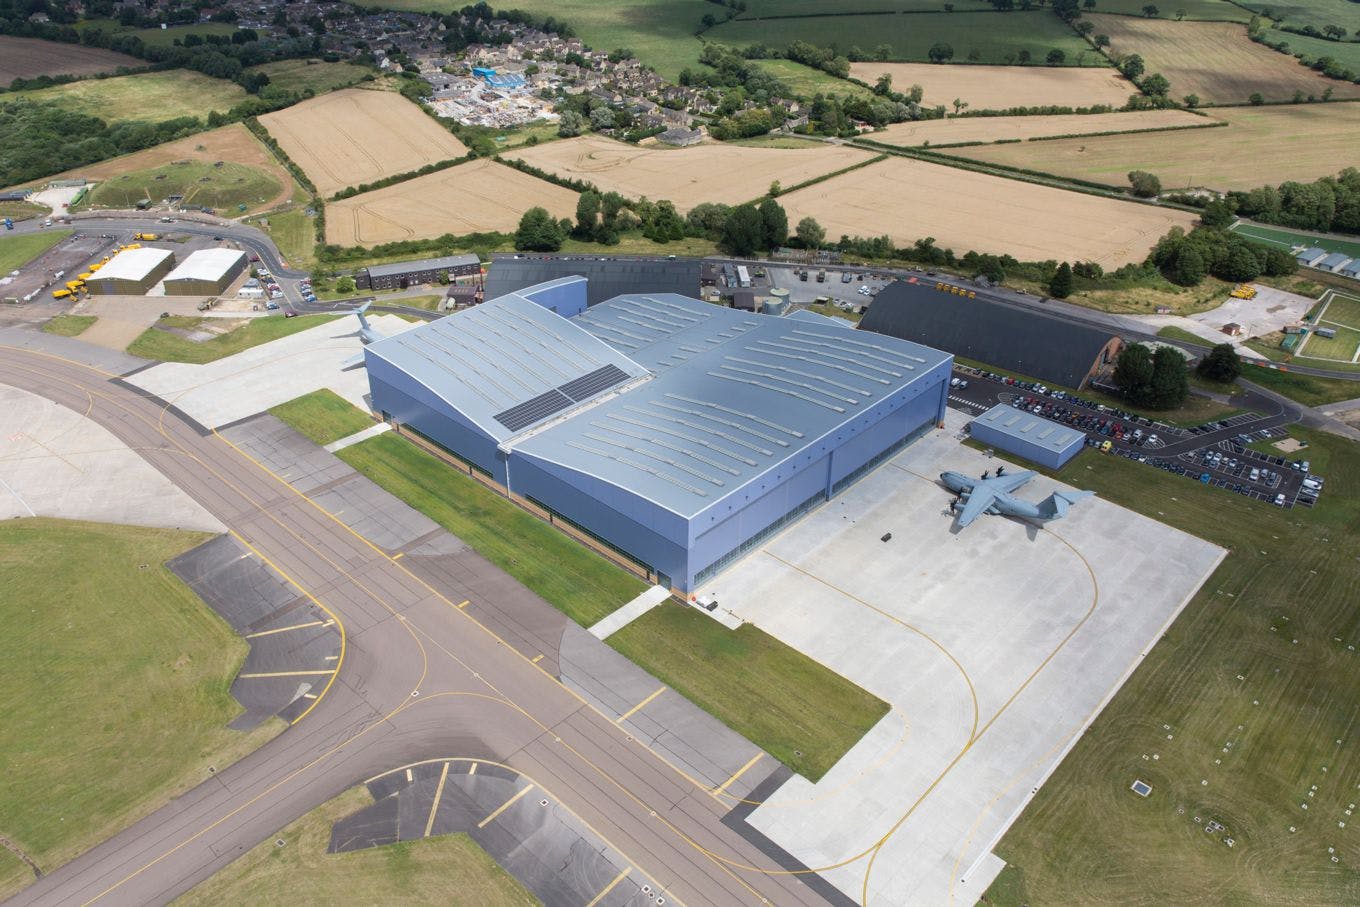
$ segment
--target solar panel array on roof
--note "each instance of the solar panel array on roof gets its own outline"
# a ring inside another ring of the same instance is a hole
[[[628,380],[630,376],[613,364],[608,364],[495,415],[495,419],[512,432],[516,432]]]

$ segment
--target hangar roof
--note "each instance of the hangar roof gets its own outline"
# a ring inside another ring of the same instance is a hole
[[[371,278],[393,275],[402,275],[421,271],[446,269],[461,266],[480,265],[480,259],[474,254],[463,254],[436,258],[421,259],[369,266],[365,269]]]
[[[1066,321],[1061,318],[983,298],[969,298],[939,291],[932,284],[897,281],[880,290],[860,323],[860,329],[925,344],[998,367],[1071,388],[1080,388],[1114,333]]]
[[[173,254],[170,250],[152,247],[142,247],[135,249],[128,249],[118,253],[97,272],[97,280],[118,279],[136,281],[143,280]]]
[[[622,296],[590,309],[573,321],[656,373],[656,377],[512,443],[518,454],[553,462],[624,488],[682,516],[693,516],[782,463],[788,461],[950,358],[948,354],[895,338],[849,331],[837,326],[745,313],[670,294]]]
[[[1005,404],[999,403],[975,419],[975,423],[982,423],[997,433],[1058,453],[1064,452],[1075,442],[1081,442],[1085,434],[1063,424],[1027,412]]]
[[[561,277],[580,276],[587,279],[587,305],[591,307],[621,294],[636,293],[676,293],[691,297],[699,295],[701,261],[693,259],[608,258],[592,256],[566,256],[498,255],[493,258],[488,270],[485,296],[489,299]]]
[[[245,258],[245,252],[226,248],[209,248],[199,250],[192,253],[165,277],[167,281],[186,279],[214,281],[221,278]]]
[[[500,442],[648,373],[646,369],[568,320],[519,295],[510,294],[459,314],[429,322],[366,346],[366,355],[386,360],[440,396],[465,417]]]

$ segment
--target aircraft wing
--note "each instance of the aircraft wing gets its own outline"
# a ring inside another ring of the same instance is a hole
[[[1031,471],[1024,471],[1019,473],[1009,474],[988,480],[997,490],[1009,493],[1016,490],[1034,477],[1035,473]]]
[[[958,518],[958,524],[960,528],[965,527],[990,507],[995,502],[995,496],[991,491],[978,488],[971,493]]]

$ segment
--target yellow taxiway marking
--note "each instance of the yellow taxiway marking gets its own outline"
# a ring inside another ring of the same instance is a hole
[[[423,837],[427,837],[431,834],[437,811],[441,801],[444,788],[449,769],[449,763],[445,762],[442,767],[440,776],[426,824]]]
[[[763,752],[757,752],[746,764],[739,769],[718,787],[713,790],[713,793],[719,794],[738,779],[759,761],[763,757]]]
[[[277,672],[245,673],[237,675],[241,678],[267,678],[301,676],[313,676],[330,675],[335,673],[335,668],[323,670],[309,670]]]
[[[470,765],[467,774],[471,776],[476,774],[478,763],[474,761],[470,763]]]
[[[313,621],[247,634],[244,638],[250,639],[268,636],[285,632],[319,626],[324,626],[331,623],[331,621],[314,620]]]
[[[460,610],[466,608],[466,606],[470,604],[470,600],[464,600],[455,606]]]
[[[478,829],[483,828],[495,819],[516,802],[531,791],[536,786],[532,783],[519,791],[484,819],[478,823]]]
[[[541,653],[537,655],[532,659],[531,658],[531,663],[536,664],[545,656]]]
[[[633,867],[629,866],[622,871],[599,892],[585,907],[594,907],[612,890],[629,875]]]
[[[392,557],[392,560],[397,560],[405,556],[405,552],[399,552]]]
[[[663,685],[648,696],[625,713],[617,718],[615,723],[621,723],[646,706],[667,689],[667,687]]]

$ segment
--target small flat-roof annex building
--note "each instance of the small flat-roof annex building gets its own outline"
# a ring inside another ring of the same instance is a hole
[[[998,404],[969,423],[973,439],[1053,469],[1059,469],[1080,452],[1084,445],[1084,433],[1076,429],[1005,404]]]
[[[146,293],[170,271],[175,261],[173,251],[151,247],[122,250],[85,282],[90,294],[111,295],[141,295]]]
[[[358,272],[356,284],[359,289],[380,289],[403,288],[413,285],[436,283],[442,275],[451,281],[460,277],[477,276],[481,271],[480,260],[476,254],[462,254],[437,258],[423,259],[370,266]]]
[[[246,256],[244,252],[226,248],[209,248],[193,252],[164,278],[166,296],[203,296],[219,294],[225,291],[245,268]]]
[[[586,280],[567,278],[508,295],[368,345],[364,352],[375,409],[453,452],[513,494],[546,510],[654,572],[660,584],[687,592],[790,521],[831,496],[943,419],[952,356],[920,345],[821,323],[743,313],[673,294],[628,294],[585,309]]]

